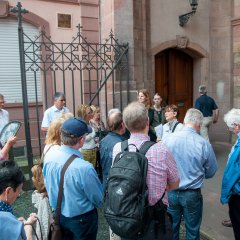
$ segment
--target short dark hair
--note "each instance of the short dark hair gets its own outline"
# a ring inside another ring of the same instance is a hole
[[[60,97],[64,97],[65,99],[65,94],[62,92],[56,92],[53,97],[54,102],[55,101],[59,99]]]
[[[13,188],[14,191],[16,191],[17,187],[22,184],[25,180],[24,174],[23,173],[20,168],[14,161],[10,160],[0,161],[0,194],[2,194],[5,190],[8,186],[9,187]]]
[[[177,113],[176,116],[176,118],[179,114],[179,110],[177,106],[173,104],[169,104],[171,105],[167,105],[165,108],[165,111],[170,111],[168,110],[172,111],[171,110],[176,113]]]

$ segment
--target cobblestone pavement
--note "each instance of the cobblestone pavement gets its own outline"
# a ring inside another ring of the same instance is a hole
[[[35,212],[36,212],[36,208],[32,205],[31,198],[32,191],[26,191],[21,194],[21,195],[15,202],[13,205],[14,211],[15,216],[19,217],[21,216],[25,218],[27,218],[30,213]],[[97,240],[108,240],[109,238],[109,231],[107,223],[103,215],[102,209],[100,209],[98,210],[99,216],[99,228],[98,233]],[[180,240],[185,238],[184,230],[181,230],[180,239]]]

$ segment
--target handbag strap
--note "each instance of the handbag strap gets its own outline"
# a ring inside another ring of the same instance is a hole
[[[56,144],[51,144],[47,149],[44,154],[44,150],[42,153],[39,165],[43,168],[43,165],[45,156],[47,153],[52,147],[58,145]]]
[[[64,175],[66,171],[69,166],[73,161],[74,159],[78,157],[78,156],[73,154],[66,162],[63,167],[62,171],[61,172],[61,176],[60,180],[58,196],[57,201],[57,205],[55,213],[55,215],[54,219],[56,224],[60,224],[60,220],[61,206],[63,191]]]

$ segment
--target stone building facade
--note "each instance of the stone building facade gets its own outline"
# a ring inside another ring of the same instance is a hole
[[[191,7],[188,0],[134,0],[106,0],[101,2],[101,21],[102,25],[101,34],[103,38],[105,33],[110,28],[114,29],[114,32],[120,40],[129,42],[130,46],[130,74],[132,83],[133,99],[134,97],[134,91],[143,88],[149,89],[152,95],[157,91],[163,96],[167,103],[174,103],[178,105],[183,114],[190,107],[194,105],[194,101],[198,96],[198,86],[205,83],[208,89],[208,94],[214,98],[220,110],[220,115],[219,122],[211,127],[211,140],[216,141],[230,141],[231,137],[228,132],[222,119],[225,113],[233,107],[239,108],[240,94],[239,87],[240,71],[240,51],[239,47],[240,41],[240,0],[211,0],[213,1],[204,0],[198,1],[198,6],[195,14],[190,17],[188,22],[182,27],[179,24],[179,16],[185,13],[191,12]]]
[[[44,26],[55,41],[69,41],[76,31],[74,27],[68,30],[56,28],[56,12],[71,13],[73,25],[82,22],[86,36],[92,41],[104,42],[111,29],[120,42],[129,43],[129,64],[130,92],[131,100],[136,100],[138,89],[147,88],[153,96],[155,92],[159,92],[163,97],[166,103],[173,103],[179,106],[181,114],[181,121],[187,108],[192,107],[198,95],[198,85],[207,84],[208,94],[214,98],[220,110],[219,122],[211,127],[211,141],[231,142],[231,138],[222,119],[225,113],[233,107],[239,108],[240,104],[240,0],[199,0],[196,12],[183,27],[179,25],[179,16],[192,11],[188,0],[68,0],[22,0],[22,5],[30,11],[30,15],[26,16],[25,20],[38,27]],[[8,0],[8,5],[13,6],[17,5],[17,0]],[[1,10],[1,18],[14,18],[11,14],[4,15]]]

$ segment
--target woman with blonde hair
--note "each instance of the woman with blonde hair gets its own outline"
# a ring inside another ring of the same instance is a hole
[[[73,113],[63,113],[60,115],[51,122],[48,128],[48,134],[45,141],[45,145],[44,150],[41,157],[40,163],[33,166],[31,170],[32,172],[32,180],[34,185],[36,189],[32,194],[32,202],[38,210],[38,215],[41,226],[37,222],[36,231],[39,237],[42,231],[43,239],[47,239],[48,227],[49,227],[48,223],[51,210],[49,203],[42,173],[42,170],[44,162],[44,158],[51,150],[55,149],[59,149],[61,144],[61,129],[63,122],[69,118],[73,117]]]
[[[149,123],[149,130],[148,134],[150,138],[150,140],[156,142],[157,139],[155,131],[153,126],[152,126],[154,118],[154,109],[152,107],[150,95],[147,89],[140,89],[138,93],[138,102],[144,104],[144,105],[148,111]]]
[[[44,153],[46,152],[50,145],[56,145],[60,146],[61,144],[61,140],[60,133],[63,122],[67,119],[73,117],[73,114],[71,113],[62,113],[62,114],[57,117],[57,118],[52,121],[48,129],[48,134],[46,138],[45,143],[46,144],[44,149]]]
[[[92,133],[88,134],[85,139],[85,141],[80,151],[82,154],[84,158],[84,160],[86,160],[93,164],[94,167],[96,167],[96,159],[97,149],[97,145],[95,141],[96,134],[93,128],[92,129]],[[88,125],[92,116],[93,112],[90,106],[86,105],[81,105],[80,107],[79,105],[77,112],[77,116],[82,118]]]

